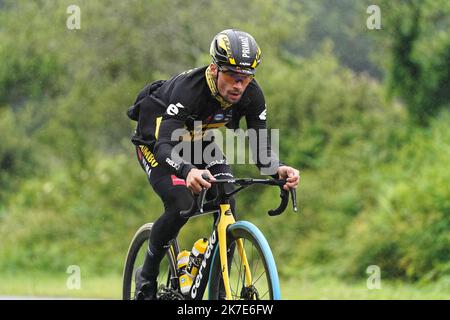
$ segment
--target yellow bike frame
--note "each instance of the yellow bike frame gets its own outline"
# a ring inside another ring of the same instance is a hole
[[[228,272],[227,249],[227,244],[226,231],[228,226],[235,223],[235,220],[232,214],[229,204],[220,204],[220,214],[219,221],[217,227],[218,233],[219,249],[221,265],[221,269],[222,277],[226,294],[226,299],[231,300],[232,298]],[[246,287],[250,287],[252,283],[252,279],[249,265],[243,245],[242,239],[237,239],[237,247],[239,255],[240,256],[242,265],[245,271],[245,283]]]

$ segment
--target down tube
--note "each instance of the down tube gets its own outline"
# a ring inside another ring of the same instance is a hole
[[[211,266],[213,255],[218,245],[218,236],[217,231],[215,228],[210,237],[208,242],[208,246],[203,260],[200,267],[199,271],[195,279],[193,284],[189,295],[190,299],[201,300],[203,297],[207,284],[209,280]]]

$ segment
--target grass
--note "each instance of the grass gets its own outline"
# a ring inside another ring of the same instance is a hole
[[[69,289],[67,284],[69,275],[64,274],[55,276],[41,273],[33,273],[26,275],[24,274],[19,276],[10,274],[1,277],[0,290],[0,296],[34,297],[38,298],[43,297],[86,299],[121,299],[121,275],[111,275],[99,277],[81,277],[79,289],[77,288]]]
[[[314,280],[306,278],[299,279],[281,279],[282,299],[310,299],[314,300],[323,299],[389,299],[404,300],[415,299],[419,300],[438,299],[450,300],[450,285],[449,281],[438,284],[422,286],[402,283],[382,281],[380,289],[368,290],[365,281],[350,284],[333,278]],[[26,297],[37,298],[63,298],[86,299],[121,299],[121,275],[117,274],[99,277],[81,277],[80,289],[68,289],[66,282],[69,276],[64,274],[56,276],[40,273],[18,275],[2,275],[0,285],[0,296]]]
[[[303,299],[318,300],[320,299],[341,300],[431,300],[450,299],[450,283],[445,283],[430,285],[415,285],[399,282],[381,281],[380,289],[368,289],[367,285],[365,280],[358,283],[347,283],[333,278],[325,279],[318,280],[305,280],[307,279],[287,281],[289,280],[281,280],[281,286],[283,299]]]

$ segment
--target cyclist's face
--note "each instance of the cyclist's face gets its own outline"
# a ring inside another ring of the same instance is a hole
[[[217,82],[217,87],[220,94],[224,99],[230,103],[237,103],[241,98],[246,88],[253,78],[253,75],[248,75],[237,73],[222,67],[219,71],[215,68],[216,72]]]

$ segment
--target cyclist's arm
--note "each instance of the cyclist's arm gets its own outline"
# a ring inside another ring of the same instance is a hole
[[[275,178],[278,178],[277,169],[284,164],[280,161],[277,156],[273,151],[271,147],[271,143],[268,131],[264,121],[260,121],[251,116],[246,116],[247,124],[247,129],[254,129],[256,133],[256,141],[252,142],[250,146],[252,150],[253,159],[260,170],[262,174],[266,174],[270,175]]]
[[[180,96],[179,92],[184,92],[184,90],[175,87],[173,96],[169,98],[169,102],[165,112],[162,116],[161,121],[157,127],[155,133],[157,139],[154,150],[156,160],[167,167],[179,178],[185,179],[192,168],[196,168],[194,165],[182,159],[174,147],[179,143],[179,137],[187,130],[184,130],[186,121],[192,113],[190,101],[193,99],[186,94]]]
[[[177,152],[173,152],[175,147],[178,143],[176,136],[172,137],[172,134],[175,130],[184,128],[184,121],[179,118],[163,116],[163,120],[161,122],[158,134],[159,138],[155,146],[155,156],[157,161],[161,163],[165,163],[177,176],[186,180],[186,186],[196,193],[200,192],[202,188],[210,188],[210,183],[203,179],[202,174],[207,173],[211,180],[215,180],[208,170],[199,170],[192,164],[183,160],[178,154]]]
[[[277,171],[279,167],[284,166],[284,165],[278,158],[278,157],[271,147],[269,134],[266,123],[267,111],[264,96],[261,90],[258,87],[253,97],[254,101],[251,105],[247,106],[245,114],[247,124],[247,128],[255,130],[257,141],[251,141],[250,145],[252,152],[253,159],[262,174],[270,175],[275,178],[279,178]]]

